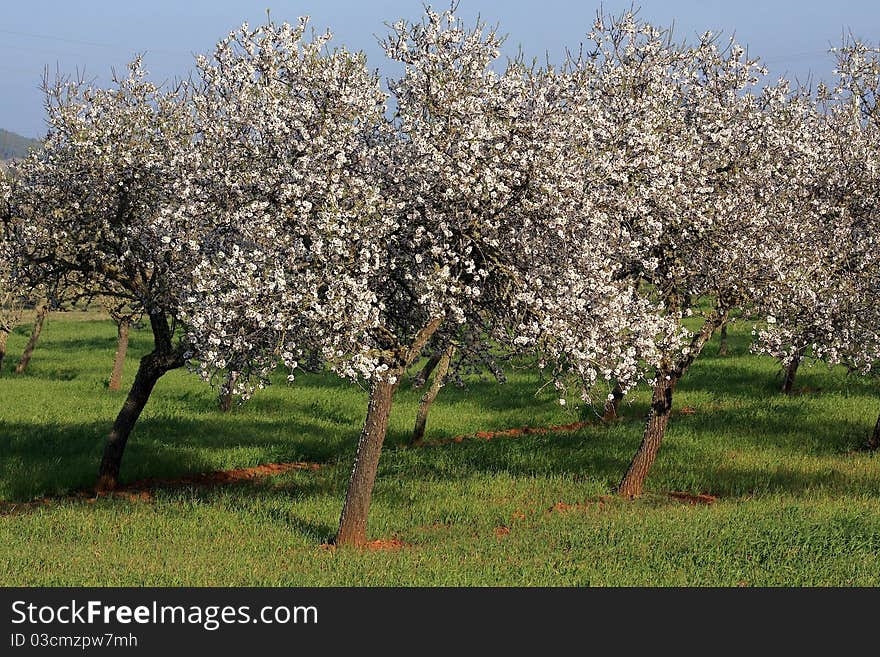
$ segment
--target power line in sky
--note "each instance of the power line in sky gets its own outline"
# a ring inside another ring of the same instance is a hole
[[[116,44],[101,43],[55,36],[3,29],[0,29],[0,33],[23,37],[68,43],[92,47],[106,48],[122,50],[131,50],[131,46],[124,46]],[[190,56],[191,52],[169,50],[149,48],[149,52],[178,56]]]

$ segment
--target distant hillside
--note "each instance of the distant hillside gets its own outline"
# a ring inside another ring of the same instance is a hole
[[[25,157],[32,148],[38,148],[40,144],[40,140],[28,138],[22,136],[15,133],[0,129],[0,160],[6,160]]]

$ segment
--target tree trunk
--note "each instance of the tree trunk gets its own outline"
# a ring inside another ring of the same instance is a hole
[[[801,361],[801,357],[800,354],[796,354],[789,364],[785,369],[784,379],[782,387],[782,392],[786,394],[791,394],[799,365]]]
[[[5,330],[0,330],[0,375],[2,375],[4,361],[5,359],[7,347],[7,343],[9,332]]]
[[[147,402],[158,379],[170,370],[183,366],[184,362],[181,351],[173,347],[173,335],[165,315],[161,313],[149,314],[155,347],[153,351],[141,358],[134,382],[108,436],[100,466],[96,486],[97,492],[114,490],[118,484],[122,459],[126,444],[133,428]]]
[[[405,372],[421,354],[431,337],[441,325],[444,319],[441,315],[432,319],[418,331],[410,345],[385,375],[395,377],[395,383],[384,381],[374,382],[371,388],[368,411],[359,441],[354,466],[351,474],[337,534],[333,541],[337,545],[359,546],[365,544],[369,507],[383,442],[387,431],[393,396]]]
[[[726,322],[721,326],[720,333],[720,344],[718,354],[720,356],[728,356],[728,330]]]
[[[619,405],[623,398],[624,394],[619,383],[616,383],[612,391],[612,398],[606,401],[604,409],[604,413],[602,419],[607,422],[615,419],[618,417]]]
[[[233,389],[238,376],[237,373],[231,372],[227,376],[223,389],[224,390],[220,396],[219,404],[221,412],[229,412],[233,405],[234,398]]]
[[[677,381],[672,375],[666,372],[660,372],[658,376],[658,381],[654,388],[651,406],[642,442],[618,488],[618,494],[627,497],[636,497],[642,494],[643,484],[660,448],[671,413],[673,392]]]
[[[442,358],[442,354],[436,353],[430,357],[421,371],[416,376],[413,381],[413,389],[419,389],[424,386],[431,374]]]
[[[411,444],[419,442],[424,436],[428,416],[431,406],[445,382],[446,376],[448,372],[451,359],[454,353],[454,347],[450,347],[442,353],[437,363],[433,381],[429,389],[421,398],[417,414],[415,426],[411,440]]]
[[[34,324],[31,335],[23,353],[15,369],[15,374],[21,374],[26,370],[43,328],[44,322],[48,313],[48,305],[41,305],[37,310]]]
[[[642,442],[618,488],[618,495],[632,497],[641,495],[644,482],[660,448],[671,413],[673,392],[675,387],[717,329],[727,321],[728,311],[719,309],[712,312],[706,319],[699,333],[694,334],[686,354],[675,364],[665,363],[659,368]]]
[[[128,345],[130,324],[128,319],[118,321],[117,326],[118,337],[117,342],[117,349],[115,354],[113,366],[108,386],[109,390],[116,391],[120,390],[124,364]]]
[[[108,491],[117,487],[123,453],[129,436],[147,401],[156,383],[164,372],[156,363],[155,355],[151,353],[142,358],[133,384],[108,436],[99,471],[99,479],[96,487],[98,491]]]
[[[387,431],[393,395],[397,385],[382,381],[374,383],[370,391],[369,408],[359,441],[354,467],[352,471],[336,537],[334,541],[335,545],[349,545],[358,546],[366,543],[367,522],[370,502],[383,442]]]
[[[880,414],[878,417],[873,433],[871,437],[868,441],[866,445],[867,449],[871,450],[875,450],[880,449]]]

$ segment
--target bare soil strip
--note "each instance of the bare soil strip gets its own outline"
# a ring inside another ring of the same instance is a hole
[[[595,422],[575,422],[570,424],[560,425],[554,425],[547,427],[524,427],[493,431],[479,431],[475,433],[455,436],[450,438],[416,442],[411,446],[418,447],[440,446],[455,443],[460,443],[467,439],[476,439],[488,441],[499,437],[518,437],[524,435],[542,435],[550,433],[561,433],[572,432],[597,423]]]
[[[108,497],[124,499],[131,501],[152,501],[154,489],[173,488],[190,486],[209,487],[242,483],[295,470],[317,470],[322,466],[318,463],[296,462],[263,464],[251,467],[191,474],[170,478],[150,478],[138,480],[124,485],[113,491],[100,493],[84,490],[60,496],[48,496],[22,503],[0,502],[0,515],[8,515],[30,511],[40,507],[61,501],[83,501],[91,503],[102,497]]]

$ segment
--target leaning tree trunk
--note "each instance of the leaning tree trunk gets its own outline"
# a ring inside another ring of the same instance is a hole
[[[442,358],[442,354],[435,353],[430,357],[421,371],[416,376],[413,380],[413,389],[419,389],[424,386],[431,374]]]
[[[720,344],[718,354],[720,356],[728,356],[728,326],[726,322],[721,326],[720,333]]]
[[[438,361],[431,386],[421,398],[418,408],[414,430],[411,439],[411,444],[419,442],[424,436],[427,420],[430,408],[444,383],[454,351],[454,347],[450,347],[443,352]]]
[[[671,413],[673,392],[677,379],[665,372],[661,372],[658,376],[658,380],[654,388],[651,405],[642,442],[618,488],[618,495],[632,497],[641,496],[644,482],[660,448]]]
[[[100,465],[96,487],[97,491],[108,491],[117,488],[123,453],[132,430],[148,400],[157,381],[170,370],[182,367],[185,362],[179,349],[174,349],[172,331],[164,314],[159,313],[150,315],[155,347],[153,351],[141,358],[134,382],[108,436]]]
[[[784,379],[782,387],[782,392],[786,394],[791,394],[793,390],[793,387],[799,365],[801,361],[801,357],[800,354],[796,354],[785,369]]]
[[[15,374],[21,374],[26,370],[43,328],[44,323],[48,312],[48,305],[41,305],[37,310],[34,325],[30,337],[23,353],[15,369]]]
[[[108,388],[113,391],[118,391],[121,386],[121,382],[128,345],[129,339],[130,322],[126,319],[118,321],[117,326],[118,337],[117,340],[117,349],[115,354],[113,366],[109,382]]]
[[[95,488],[99,491],[108,491],[117,488],[122,458],[127,441],[135,424],[144,408],[155,385],[164,372],[157,362],[155,354],[151,353],[142,358],[133,384],[108,436],[100,466],[98,482]]]
[[[369,407],[358,445],[354,466],[352,471],[335,541],[335,545],[351,545],[358,546],[366,543],[368,514],[382,446],[387,430],[394,392],[397,385],[382,381],[373,384],[370,391]]]
[[[653,393],[651,406],[648,416],[642,442],[618,488],[618,494],[627,497],[635,497],[641,495],[644,482],[660,448],[671,413],[674,388],[717,329],[727,320],[728,312],[717,310],[707,317],[700,331],[692,339],[687,352],[674,366],[668,363],[658,369],[657,378]]]
[[[224,412],[229,412],[233,405],[234,398],[233,389],[238,376],[237,373],[230,372],[227,377],[223,387],[223,391],[220,396],[219,403],[220,410]]]
[[[873,432],[871,437],[866,444],[866,448],[870,450],[876,450],[880,449],[880,417],[879,415]]]
[[[376,381],[371,387],[368,411],[359,441],[354,465],[350,478],[338,530],[333,542],[340,546],[359,546],[366,542],[368,513],[382,447],[387,430],[393,396],[405,371],[420,355],[430,339],[444,321],[442,316],[431,320],[418,332],[404,355],[398,358],[394,368],[385,373],[389,376],[394,375],[395,383]]]
[[[6,354],[7,348],[7,343],[9,331],[4,330],[0,330],[0,375],[2,375],[3,366]]]
[[[604,413],[602,419],[607,422],[616,419],[618,416],[620,403],[625,395],[619,383],[616,382],[611,394],[612,398],[606,401],[604,409]]]

